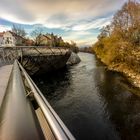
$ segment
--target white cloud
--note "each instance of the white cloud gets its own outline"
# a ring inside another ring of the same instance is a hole
[[[0,32],[11,30],[11,27],[3,25],[0,25]]]
[[[93,34],[87,31],[95,29],[99,29],[106,25],[110,23],[111,17],[112,14],[121,7],[126,0],[0,0],[0,18],[16,23],[25,24],[32,24],[30,25],[39,24],[51,29],[56,29],[58,28],[63,30],[64,32],[63,36],[68,40],[75,40],[79,42],[79,43],[84,42],[88,42],[93,43],[97,35],[93,35]],[[0,31],[1,30],[9,29],[9,27],[0,27]],[[94,40],[93,37],[91,36],[94,36]]]
[[[92,22],[86,22],[76,25],[72,27],[72,30],[76,31],[80,31],[93,29],[97,29],[97,28],[101,29],[102,27],[107,25],[111,23],[110,22],[112,18],[112,17],[107,18],[109,17],[105,18],[103,18],[91,21]]]
[[[84,43],[84,45],[88,45],[88,46],[96,42],[97,40],[96,36],[97,36],[98,33],[87,31],[73,31],[69,32],[63,35],[63,39],[66,41],[70,42],[72,40],[76,42],[78,46],[82,46]]]
[[[97,17],[104,16],[107,14],[116,10],[121,6],[124,1],[125,0],[119,0],[115,1],[109,0],[97,0],[99,1],[93,0],[23,0],[0,0],[0,17],[11,21],[14,22],[22,23],[27,24],[44,24],[49,28],[58,28],[62,27],[63,28],[71,23],[73,25],[79,23],[80,25],[80,21],[91,19],[96,19]]]

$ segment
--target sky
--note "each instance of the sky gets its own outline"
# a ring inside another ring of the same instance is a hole
[[[20,26],[25,29],[29,36],[33,30],[39,27],[43,28],[45,34],[46,33],[53,33],[63,37],[64,41],[69,41],[73,40],[74,41],[80,46],[87,46],[92,44],[96,42],[98,34],[99,34],[102,27],[109,24],[111,21],[115,12],[121,8],[122,6],[126,1],[127,0],[0,0],[0,32],[8,30],[11,30],[13,24]]]

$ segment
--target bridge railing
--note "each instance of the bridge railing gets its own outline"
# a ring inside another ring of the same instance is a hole
[[[29,88],[30,86],[31,92],[29,93],[33,93],[33,95],[35,99],[42,111],[45,117],[45,118],[49,125],[54,135],[57,140],[75,140],[75,139],[71,133],[59,117],[55,112],[51,106],[45,98],[41,92],[33,81],[28,74],[24,69],[20,63],[18,62],[17,62],[26,81],[26,83],[28,83]]]
[[[26,91],[23,82],[20,70],[18,65],[16,61],[13,66],[13,68],[10,77],[2,104],[0,110],[0,140],[41,140],[45,140],[45,138],[43,134],[40,126],[38,121],[36,117],[34,116],[35,112],[32,107],[29,100],[27,100],[26,95]]]
[[[60,47],[51,47],[37,46],[39,47],[33,46],[16,46],[14,47],[0,47],[0,64],[4,63],[5,64],[11,64],[13,63],[15,59],[19,59],[19,57],[22,61],[22,57],[25,56],[39,56],[54,55],[67,55],[65,54],[70,53],[70,50],[68,48]]]

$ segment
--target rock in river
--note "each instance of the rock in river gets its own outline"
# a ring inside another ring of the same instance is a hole
[[[67,65],[72,65],[80,63],[81,60],[79,56],[77,55],[79,54],[77,54],[73,52],[72,52],[70,57],[67,62]]]

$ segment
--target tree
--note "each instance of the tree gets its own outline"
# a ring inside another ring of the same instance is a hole
[[[71,41],[70,45],[69,43],[70,48],[73,52],[78,53],[79,50],[76,43],[77,42]]]
[[[23,37],[23,39],[26,35],[26,31],[25,33],[24,27],[23,29],[21,26],[18,26],[13,24],[12,31],[14,33],[19,36]]]
[[[43,28],[39,27],[36,27],[38,28],[34,28],[36,29],[32,31],[31,34],[32,37],[34,41],[35,46],[40,46],[44,40],[44,38],[42,38],[43,32]]]
[[[140,13],[140,3],[139,3],[134,0],[130,0],[126,3],[125,3],[121,10],[118,11],[115,15],[113,19],[112,25],[113,29],[113,34],[119,36],[121,39],[126,40],[133,44],[134,45],[140,45],[139,43],[140,43]]]
[[[106,26],[101,29],[101,33],[98,35],[98,39],[101,40],[106,37],[110,37],[111,33],[111,25],[108,25]]]
[[[136,0],[128,0],[123,6],[114,16],[110,25],[103,28],[101,31],[100,35],[98,36],[98,40],[94,45],[93,49],[94,51],[101,60],[106,64],[111,66],[112,65],[116,65],[117,63],[117,66],[122,65],[124,65],[128,67],[128,68],[132,68],[135,71],[139,71],[140,61],[139,62],[140,40],[140,3]]]

